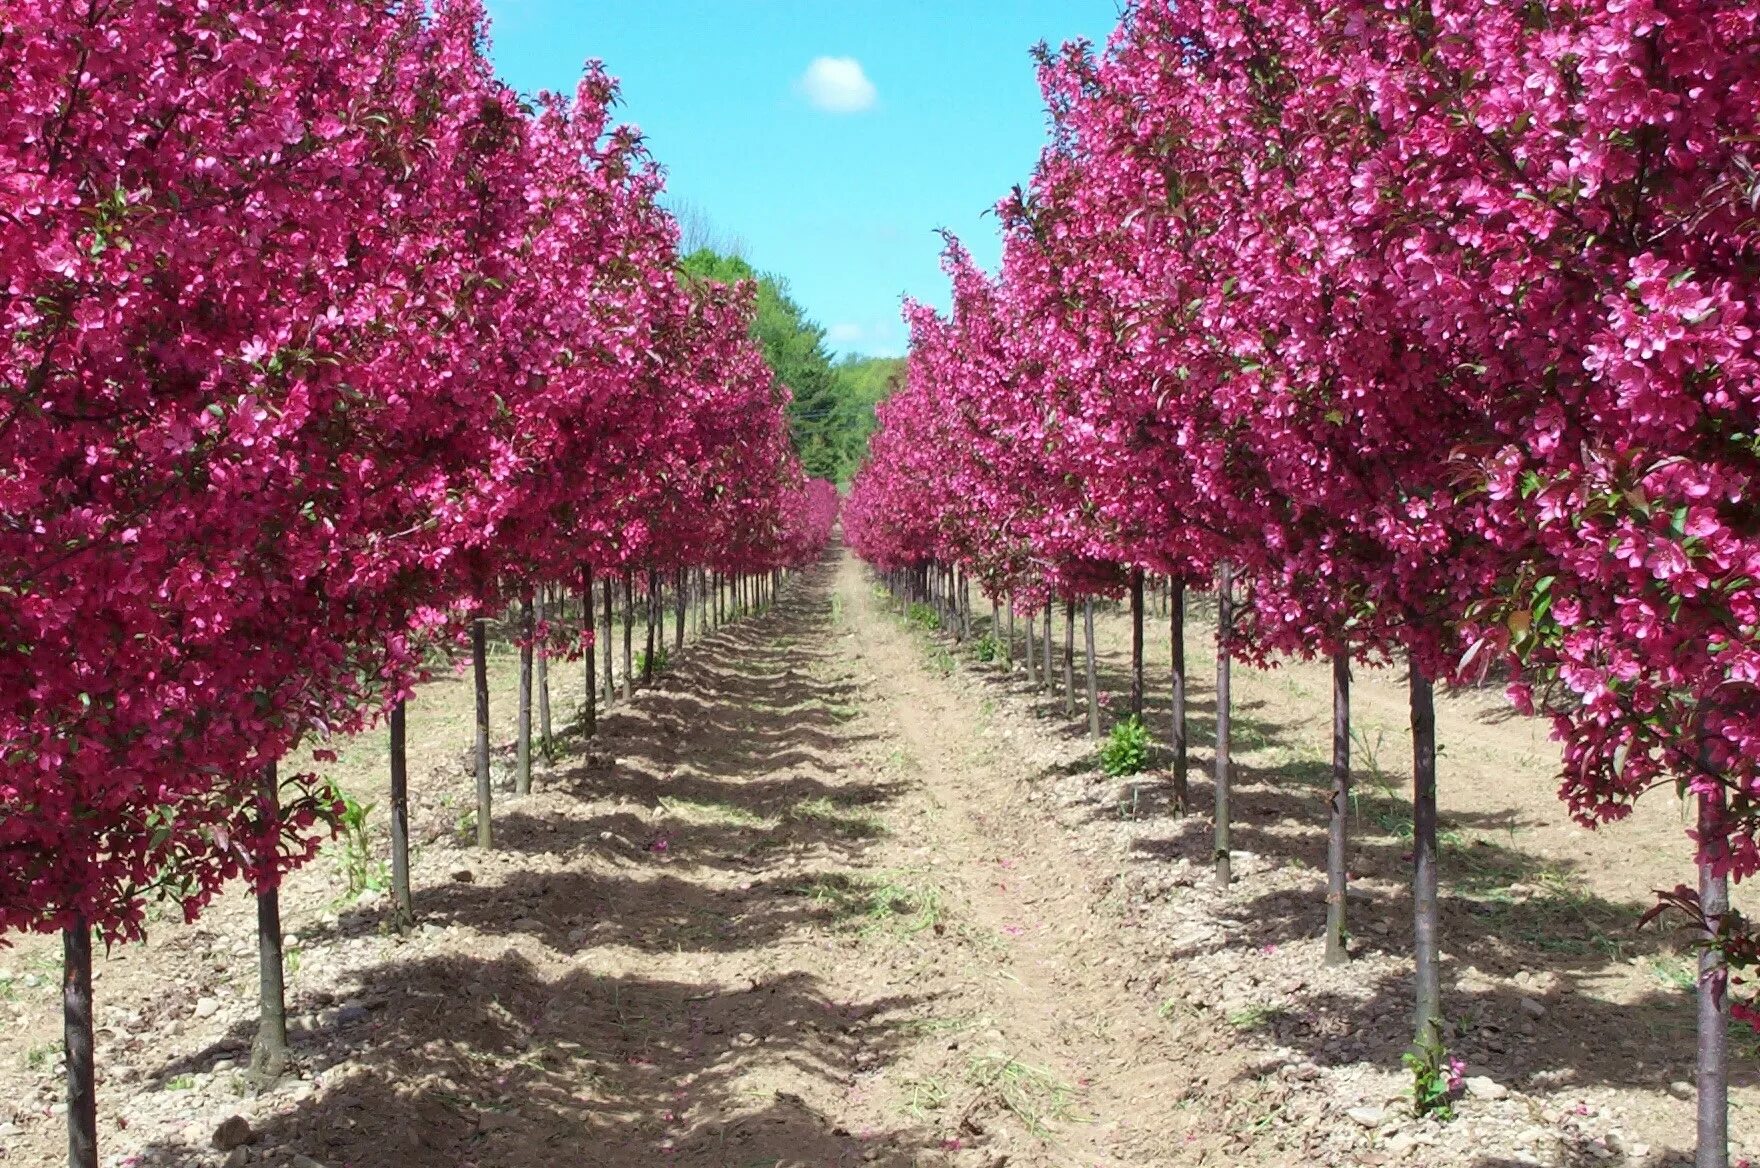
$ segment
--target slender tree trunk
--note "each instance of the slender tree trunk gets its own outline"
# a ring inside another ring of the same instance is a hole
[[[402,933],[414,927],[413,898],[410,881],[409,824],[406,733],[406,702],[400,699],[391,709],[389,727],[390,781],[390,822],[394,926]]]
[[[968,573],[962,570],[960,591],[961,603],[967,639],[976,636],[976,617],[972,603],[971,588],[971,581]]]
[[[1071,598],[1066,598],[1065,609],[1065,631],[1063,660],[1064,704],[1066,717],[1073,718],[1075,711],[1074,642],[1075,612],[1075,601]]]
[[[603,644],[603,704],[608,711],[613,705],[616,695],[616,688],[614,668],[615,640],[614,587],[612,579],[608,576],[602,583],[602,609],[604,633]]]
[[[1230,686],[1230,647],[1233,614],[1232,567],[1226,560],[1219,564],[1216,702],[1216,737],[1214,761],[1214,801],[1215,871],[1217,883],[1226,887],[1231,881],[1230,760],[1231,733]]]
[[[1097,667],[1095,647],[1095,606],[1093,596],[1084,597],[1084,619],[1086,702],[1090,735],[1097,741],[1101,738],[1101,712],[1099,707],[1097,683]]]
[[[675,605],[674,656],[682,652],[685,642],[685,630],[688,607],[687,571],[682,568],[676,572]]]
[[[547,761],[554,758],[552,712],[551,708],[547,651],[541,647],[535,655],[536,685],[539,720],[539,733],[540,747]],[[541,590],[537,596],[538,608],[536,614],[537,623],[542,627],[546,619],[546,590]],[[550,608],[560,607],[553,604]]]
[[[591,565],[583,562],[581,569],[583,608],[582,620],[584,681],[584,734],[589,738],[596,736],[597,726],[598,687],[597,664],[598,637],[594,619],[595,599]]]
[[[1012,593],[1004,597],[1007,614],[1007,626],[1006,635],[1003,640],[1003,649],[1006,671],[1012,674],[1014,656],[1016,629]]]
[[[98,1168],[99,1160],[97,1147],[91,929],[82,917],[63,929],[64,959],[63,984],[64,1035],[68,1110],[69,1168]]]
[[[1037,655],[1035,648],[1035,636],[1036,616],[1030,616],[1023,622],[1025,633],[1025,665],[1026,679],[1030,688],[1036,688]]]
[[[993,597],[991,601],[992,609],[992,615],[989,633],[993,648],[992,660],[994,661],[994,652],[1001,650],[1001,609],[1000,602]]]
[[[1144,677],[1144,571],[1140,568],[1134,568],[1130,576],[1131,655],[1130,707],[1132,714],[1140,719],[1144,711],[1145,688]]]
[[[658,574],[650,568],[647,579],[646,629],[645,653],[642,668],[642,678],[644,685],[651,685],[654,677],[656,652],[656,623],[660,611]]]
[[[279,907],[278,874],[270,875],[277,883],[256,893],[259,960],[259,1019],[251,1050],[250,1070],[258,1083],[273,1083],[283,1075],[291,1054],[286,1025],[283,939]],[[273,874],[279,835],[279,785],[277,764],[269,762],[260,771],[258,793],[263,805],[264,826],[268,829],[259,862]]]
[[[1421,1050],[1437,1049],[1441,1040],[1437,822],[1437,786],[1433,687],[1414,660],[1409,667],[1414,784],[1413,803],[1414,829],[1413,858],[1415,981],[1414,1025],[1416,1046]]]
[[[627,570],[623,574],[623,694],[626,699],[633,698],[635,685],[633,640],[634,634],[634,615],[633,574]]]
[[[1727,1168],[1729,1161],[1728,1140],[1728,1034],[1730,1023],[1726,955],[1710,943],[1700,953],[1697,998],[1697,1141],[1696,1168]],[[1715,874],[1711,863],[1699,864],[1700,903],[1710,929],[1706,940],[1715,941],[1717,925],[1730,909],[1727,876]],[[1702,840],[1721,841],[1724,837],[1725,797],[1721,786],[1698,796],[1698,831]]]
[[[1338,964],[1347,960],[1347,837],[1351,771],[1350,716],[1350,665],[1348,653],[1341,649],[1332,659],[1333,691],[1333,726],[1332,787],[1329,800],[1328,883],[1325,959],[1326,964]]]
[[[1053,603],[1048,596],[1044,612],[1042,644],[1043,655],[1041,680],[1043,689],[1055,692],[1053,612]]]
[[[1186,703],[1187,682],[1185,648],[1185,586],[1183,581],[1169,583],[1169,600],[1172,722],[1171,733],[1174,802],[1177,811],[1183,815],[1189,806],[1189,765],[1188,748],[1189,736]]]
[[[520,600],[521,639],[518,688],[515,791],[522,796],[530,793],[532,778],[533,680],[535,620],[534,606],[529,589]]]
[[[486,619],[479,617],[473,622],[472,643],[476,711],[476,739],[477,845],[485,849],[493,846],[492,821],[492,794],[490,774],[490,718],[486,652]]]

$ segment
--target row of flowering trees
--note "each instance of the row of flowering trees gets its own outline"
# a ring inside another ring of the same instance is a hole
[[[1620,819],[1644,791],[1671,785],[1693,804],[1700,886],[1668,895],[1702,930],[1699,1164],[1726,1163],[1724,1051],[1730,972],[1756,956],[1726,886],[1760,868],[1760,582],[1760,530],[1754,522],[1760,240],[1760,9],[1742,0],[1648,0],[1620,5],[1450,0],[1133,0],[1103,53],[1076,46],[1040,56],[1052,131],[1031,182],[1000,205],[1005,234],[1001,273],[987,276],[950,240],[951,314],[912,307],[910,383],[889,405],[846,512],[851,544],[878,566],[952,565],[1029,612],[1055,599],[1116,593],[1134,571],[1166,574],[1178,594],[1217,580],[1239,610],[1220,630],[1221,653],[1330,655],[1338,688],[1329,951],[1341,956],[1350,661],[1409,659],[1416,760],[1417,1044],[1439,1059],[1432,683],[1507,670],[1515,703],[1550,715],[1563,748],[1561,795],[1584,824]],[[1218,754],[1218,863],[1226,880],[1226,733]]]
[[[61,931],[65,940],[71,1163],[96,1165],[90,983],[90,943],[139,937],[149,901],[166,897],[193,918],[229,880],[243,876],[259,891],[266,946],[279,942],[273,892],[283,873],[312,855],[333,811],[317,775],[277,773],[276,763],[304,741],[358,730],[389,714],[400,747],[403,700],[422,677],[427,649],[472,632],[481,670],[484,616],[561,586],[581,591],[591,612],[594,578],[756,581],[819,554],[835,521],[836,492],[804,478],[787,442],[786,397],[748,335],[753,292],[685,279],[676,269],[676,227],[656,203],[661,180],[636,135],[609,122],[615,86],[593,65],[574,94],[524,102],[492,75],[477,0],[410,6],[339,0],[313,5],[180,5],[138,0],[19,0],[0,19],[0,402],[0,931]],[[265,1005],[280,997],[278,959],[265,961]],[[569,648],[591,652],[590,619]]]

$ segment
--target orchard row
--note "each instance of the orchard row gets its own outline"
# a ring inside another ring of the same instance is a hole
[[[889,404],[846,509],[847,534],[862,556],[907,582],[964,579],[1027,614],[1101,595],[1141,597],[1145,573],[1171,578],[1177,607],[1188,588],[1217,588],[1220,655],[1261,658],[1290,653],[1333,657],[1337,682],[1329,952],[1343,954],[1350,663],[1399,659],[1410,664],[1415,777],[1416,1047],[1421,1075],[1443,1072],[1436,880],[1433,684],[1503,677],[1517,706],[1550,716],[1563,747],[1560,794],[1586,825],[1620,819],[1647,790],[1672,785],[1693,804],[1700,886],[1664,895],[1702,935],[1700,1165],[1726,1163],[1724,1043],[1734,982],[1756,963],[1755,940],[1727,901],[1727,883],[1760,869],[1760,531],[1754,520],[1760,408],[1760,8],[1741,0],[1647,0],[1612,5],[1445,0],[1133,0],[1103,53],[1072,45],[1039,60],[1052,131],[1030,182],[998,205],[1004,234],[1000,273],[987,275],[950,239],[951,313],[911,305],[909,383]],[[1216,755],[1216,865],[1228,880],[1227,730]],[[1175,629],[1173,775],[1187,774],[1179,629]]]
[[[0,24],[0,578],[0,928],[65,934],[72,1163],[95,1166],[89,946],[139,937],[149,900],[172,900],[191,919],[231,880],[243,877],[261,894],[272,944],[274,890],[284,872],[310,858],[339,811],[322,778],[275,765],[293,750],[392,716],[445,647],[471,639],[481,672],[484,615],[516,609],[527,647],[577,658],[593,651],[592,619],[565,629],[533,619],[533,599],[548,588],[611,598],[610,581],[719,603],[731,587],[749,600],[824,548],[837,512],[835,489],[806,479],[788,444],[787,397],[749,335],[754,292],[681,275],[659,174],[635,133],[611,123],[614,83],[592,64],[574,94],[525,101],[493,76],[478,3],[237,5],[21,0]]]

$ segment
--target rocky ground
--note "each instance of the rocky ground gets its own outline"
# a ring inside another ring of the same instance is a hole
[[[1690,1144],[1691,974],[1670,936],[1632,928],[1649,889],[1685,878],[1678,813],[1661,803],[1615,830],[1591,835],[1566,824],[1548,783],[1545,735],[1478,693],[1444,700],[1445,1011],[1469,1077],[1452,1121],[1413,1118],[1400,1059],[1410,1033],[1400,678],[1365,675],[1357,682],[1364,781],[1356,809],[1351,963],[1321,964],[1325,670],[1237,671],[1236,883],[1219,891],[1209,876],[1208,786],[1194,773],[1194,808],[1176,815],[1162,771],[1114,780],[1099,775],[1084,727],[1020,677],[901,621],[847,558],[796,578],[775,610],[690,647],[654,687],[614,710],[590,744],[566,733],[528,798],[500,797],[494,851],[470,847],[469,688],[453,677],[428,687],[411,708],[419,930],[406,938],[389,929],[377,833],[355,854],[339,842],[284,890],[297,1068],[272,1090],[254,1090],[244,1073],[255,1010],[254,914],[248,898],[231,896],[194,926],[157,921],[150,943],[109,953],[97,981],[102,1145],[109,1165],[628,1166],[938,1165],[956,1168],[1220,1164],[1675,1165]],[[47,1166],[62,1161],[56,945],[28,937],[0,958],[0,1163]],[[334,776],[367,801],[382,801],[384,740],[371,735],[345,746]],[[1732,1121],[1743,1154],[1760,1149],[1749,1048]],[[1120,621],[1104,621],[1105,689],[1122,690]],[[495,659],[499,738],[510,737],[511,658]],[[559,724],[576,708],[580,681],[559,664],[552,679]],[[1209,690],[1198,685],[1199,767],[1208,763]]]

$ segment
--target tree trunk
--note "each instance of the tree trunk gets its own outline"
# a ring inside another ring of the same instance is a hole
[[[1097,742],[1101,736],[1101,714],[1098,700],[1096,655],[1095,650],[1095,609],[1093,597],[1088,595],[1084,600],[1085,674],[1088,723],[1090,734]]]
[[[1696,1168],[1728,1168],[1728,1059],[1727,1046],[1730,1017],[1726,955],[1710,943],[1700,953],[1697,998],[1697,1141]],[[1715,874],[1710,863],[1699,864],[1699,899],[1709,927],[1707,941],[1715,941],[1717,925],[1730,908],[1727,876]],[[1698,796],[1698,829],[1701,840],[1720,841],[1724,838],[1725,797],[1721,786]],[[1722,845],[1713,845],[1719,854]]]
[[[1342,649],[1332,659],[1333,697],[1332,788],[1329,801],[1328,884],[1325,959],[1326,964],[1338,964],[1347,960],[1347,837],[1351,771],[1350,715],[1350,666],[1348,653]]]
[[[1006,668],[1006,672],[1012,674],[1014,656],[1015,628],[1015,618],[1012,593],[1005,597],[1005,606],[1007,613],[1007,627],[1002,646]]]
[[[1064,702],[1066,717],[1073,718],[1075,711],[1074,647],[1075,603],[1074,599],[1066,599],[1065,611],[1064,666]]]
[[[1189,787],[1188,728],[1186,704],[1185,615],[1185,586],[1183,581],[1169,583],[1169,603],[1171,678],[1171,738],[1174,802],[1177,813],[1184,814],[1189,807]]]
[[[1144,571],[1140,568],[1134,568],[1130,578],[1131,637],[1131,658],[1130,707],[1132,714],[1140,719],[1144,711],[1145,688],[1144,677]]]
[[[81,917],[63,930],[64,956],[63,991],[64,1034],[68,1109],[69,1168],[99,1168],[97,1145],[91,935],[88,923]]]
[[[1437,824],[1437,787],[1433,688],[1414,660],[1410,666],[1410,707],[1414,779],[1413,810],[1414,823],[1413,860],[1415,980],[1414,1022],[1416,1047],[1421,1050],[1437,1050],[1441,1040]]]
[[[401,699],[391,708],[389,728],[390,782],[390,823],[394,917],[394,925],[402,933],[414,926],[413,897],[410,882],[409,830],[406,731],[406,703]]]
[[[658,575],[651,568],[647,577],[646,630],[645,651],[642,668],[642,678],[644,685],[651,685],[654,677],[656,652],[656,625],[660,610]]]
[[[625,698],[633,698],[635,681],[634,672],[634,651],[633,647],[634,619],[633,574],[627,570],[623,573],[623,693]]]
[[[687,571],[681,568],[676,574],[675,605],[674,656],[682,652],[685,642],[685,629],[688,607]]]
[[[554,760],[552,712],[551,708],[547,651],[540,647],[536,654],[535,660],[537,701],[539,718],[539,743],[546,760]],[[538,593],[536,618],[539,626],[543,626],[546,619],[546,589]]]
[[[1048,597],[1044,612],[1042,644],[1043,656],[1042,665],[1041,688],[1055,692],[1053,610],[1052,600]]]
[[[613,706],[616,694],[614,665],[615,645],[614,587],[612,579],[607,576],[602,585],[602,610],[604,631],[603,646],[603,701],[607,711]]]
[[[279,874],[274,872],[279,836],[279,786],[277,765],[269,762],[260,771],[259,788],[264,826],[268,829],[262,846],[268,853],[257,858],[276,883],[259,891],[256,896],[259,960],[259,1020],[251,1049],[250,1072],[259,1085],[277,1082],[286,1069],[291,1054],[286,1025],[283,940],[278,895]]]
[[[520,650],[517,715],[515,793],[522,796],[530,793],[532,777],[533,682],[535,619],[534,606],[529,589],[522,597],[520,603]]]
[[[1036,688],[1037,655],[1035,647],[1035,636],[1036,616],[1030,616],[1023,622],[1025,633],[1025,670],[1027,683],[1030,688]]]
[[[591,565],[583,562],[581,570],[583,609],[582,621],[584,681],[584,734],[588,739],[596,736],[598,695],[597,656],[598,640],[594,619],[595,599]]]
[[[1216,736],[1214,762],[1214,796],[1215,872],[1217,883],[1226,887],[1231,881],[1230,762],[1231,729],[1230,690],[1230,646],[1233,614],[1232,567],[1226,560],[1219,564],[1216,702]]]
[[[490,775],[490,755],[489,696],[486,655],[486,619],[479,617],[473,623],[472,644],[476,713],[476,736],[475,749],[477,808],[477,846],[484,848],[492,848],[492,795]]]

